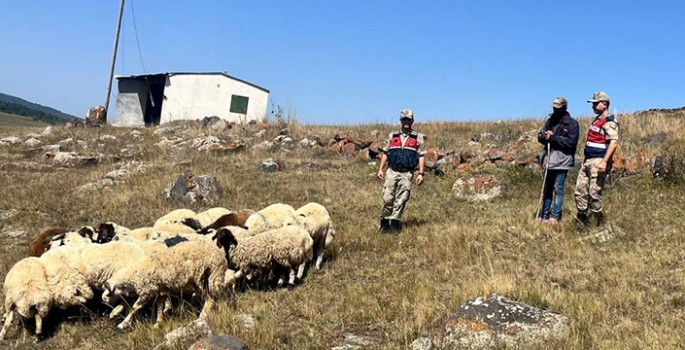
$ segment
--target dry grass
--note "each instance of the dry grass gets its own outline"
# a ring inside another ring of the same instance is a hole
[[[0,223],[0,232],[10,227],[30,231],[25,239],[0,238],[0,276],[25,255],[28,242],[41,228],[56,226],[75,227],[113,221],[132,227],[151,224],[156,218],[177,207],[164,201],[160,192],[186,167],[197,173],[218,176],[227,192],[219,205],[233,209],[259,209],[277,201],[298,206],[310,201],[322,202],[331,212],[338,234],[322,270],[309,273],[304,283],[294,290],[250,291],[239,295],[237,310],[223,304],[211,323],[217,333],[237,334],[254,349],[328,349],[338,344],[344,332],[370,336],[379,340],[378,349],[405,349],[418,336],[431,334],[464,300],[493,292],[570,316],[573,330],[568,337],[536,346],[540,349],[676,349],[685,341],[685,284],[685,237],[681,230],[685,184],[665,184],[645,176],[625,184],[608,185],[604,197],[610,223],[624,229],[625,235],[603,244],[581,243],[569,220],[574,215],[572,191],[577,173],[569,175],[562,225],[554,229],[533,224],[541,179],[538,171],[512,168],[486,170],[501,176],[507,184],[504,195],[490,202],[475,204],[453,198],[450,189],[458,174],[449,167],[444,178],[429,176],[423,186],[414,188],[405,216],[407,226],[399,238],[376,235],[381,187],[368,160],[344,159],[332,153],[317,159],[308,149],[274,154],[249,150],[217,158],[193,152],[182,155],[193,161],[190,166],[172,165],[167,152],[153,145],[160,138],[143,129],[143,141],[133,141],[127,129],[63,130],[43,140],[46,145],[68,137],[87,141],[91,149],[114,155],[128,144],[137,143],[141,153],[133,158],[153,164],[145,174],[137,175],[101,193],[75,194],[76,187],[100,179],[116,165],[103,163],[95,168],[38,172],[0,171],[0,209],[18,209],[18,215]],[[54,315],[44,322],[53,336],[35,346],[21,333],[0,346],[34,349],[149,349],[162,342],[165,333],[192,320],[198,312],[188,307],[167,320],[161,330],[153,330],[150,315],[138,316],[133,332],[116,332],[114,322],[76,311]],[[682,145],[685,127],[682,114],[659,114],[648,116],[620,116],[623,141],[618,153],[629,154],[645,150],[660,154],[662,148]],[[511,136],[511,141],[498,146],[508,150],[521,134],[540,128],[541,120],[522,120],[504,123],[440,123],[418,124],[414,127],[428,136],[428,146],[446,150],[464,148],[473,133],[489,132]],[[338,131],[368,138],[375,129],[384,137],[392,128],[387,125],[328,127],[290,125],[290,133],[300,138],[312,134],[329,137]],[[256,170],[261,159],[272,156],[286,163],[284,172],[261,173]],[[671,129],[670,142],[642,146],[643,137]],[[20,148],[0,148],[1,163],[26,159]],[[238,314],[252,314],[256,321],[254,329],[244,329],[231,320]],[[0,137],[41,131],[34,128],[0,129]],[[99,148],[96,138],[102,134],[117,134],[118,139]],[[582,132],[586,132],[590,119],[580,118]],[[318,166],[307,171],[297,168],[310,162]],[[278,134],[278,126],[267,132],[273,138]],[[539,150],[534,140],[526,149]]]
[[[21,116],[0,112],[0,127],[8,127],[17,126],[32,127],[47,126],[48,124],[43,122],[37,121],[27,117]]]

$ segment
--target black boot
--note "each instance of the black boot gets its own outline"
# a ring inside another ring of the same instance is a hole
[[[594,212],[593,214],[595,218],[596,227],[599,228],[603,227],[605,223],[605,218],[603,212]]]
[[[390,224],[390,220],[382,218],[380,220],[380,226],[378,232],[379,233],[388,233],[388,232],[391,228]]]
[[[390,220],[390,233],[397,235],[400,233],[401,229],[401,224],[400,220]]]
[[[581,231],[586,231],[589,229],[590,225],[589,219],[586,212],[578,212],[576,218],[576,220],[575,224],[577,229]]]

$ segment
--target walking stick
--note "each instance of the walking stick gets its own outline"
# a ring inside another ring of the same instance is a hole
[[[539,204],[538,202],[538,207],[536,213],[535,219],[539,218],[540,210],[542,205],[546,180],[547,175],[549,166],[550,148],[550,144],[548,141],[547,146],[546,161],[541,190]]]

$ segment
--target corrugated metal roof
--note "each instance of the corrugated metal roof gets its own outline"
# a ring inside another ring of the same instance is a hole
[[[171,76],[178,75],[222,75],[231,79],[241,82],[259,89],[268,93],[270,93],[270,91],[262,87],[257,85],[233,76],[227,74],[227,72],[166,72],[164,73],[156,73],[139,75],[123,76],[117,76],[116,79],[144,79],[147,77],[163,75]]]

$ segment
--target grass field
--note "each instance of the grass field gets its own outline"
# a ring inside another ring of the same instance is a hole
[[[0,112],[0,127],[36,127],[41,126],[45,127],[49,124],[32,120],[31,118]]]
[[[13,264],[26,256],[28,242],[43,228],[61,226],[72,228],[112,221],[128,227],[150,226],[155,219],[176,208],[162,198],[163,189],[188,167],[196,174],[217,175],[227,191],[218,206],[234,209],[258,209],[279,201],[296,207],[315,200],[329,209],[338,234],[321,271],[310,271],[303,284],[292,290],[250,291],[239,294],[236,310],[223,303],[210,321],[215,333],[235,334],[249,344],[251,349],[329,349],[339,344],[343,333],[370,336],[379,342],[373,349],[407,349],[414,338],[430,335],[464,300],[493,293],[570,316],[571,330],[567,337],[527,347],[533,349],[680,349],[685,341],[685,241],[683,230],[685,183],[655,180],[647,172],[606,185],[605,204],[608,221],[626,234],[604,243],[581,243],[570,219],[575,215],[573,198],[576,170],[568,175],[562,223],[556,228],[533,223],[542,179],[538,170],[512,167],[472,169],[471,173],[493,173],[505,183],[503,195],[488,202],[473,203],[452,197],[451,188],[459,174],[449,165],[443,178],[428,175],[425,184],[414,188],[405,215],[406,227],[398,238],[376,234],[380,204],[381,183],[375,178],[378,163],[328,153],[319,156],[309,149],[272,152],[250,149],[218,157],[191,151],[180,154],[190,165],[176,165],[169,151],[154,145],[161,138],[150,129],[139,129],[143,136],[134,140],[128,128],[109,128],[65,130],[58,126],[56,133],[41,140],[48,145],[70,137],[88,143],[87,153],[119,154],[124,147],[136,151],[131,158],[151,165],[145,173],[133,176],[102,192],[76,193],[77,187],[100,178],[118,167],[112,163],[82,169],[29,171],[12,168],[0,169],[0,209],[17,209],[18,215],[0,222],[0,230],[19,229],[29,232],[25,238],[0,237],[0,274],[3,278]],[[135,318],[133,331],[117,332],[115,322],[88,312],[56,312],[43,323],[51,337],[35,345],[27,333],[13,330],[1,347],[24,349],[150,349],[163,341],[166,333],[193,320],[199,312],[189,307],[174,312],[159,329],[152,329],[153,317],[144,313]],[[517,139],[526,133],[534,135],[543,121],[530,119],[495,123],[417,123],[414,128],[428,135],[427,146],[441,150],[469,148],[480,154],[488,142],[505,151],[536,152],[541,148],[535,141],[516,146]],[[642,151],[683,157],[685,114],[664,112],[647,115],[619,115],[622,142],[617,154],[629,155]],[[297,141],[311,134],[329,137],[340,131],[352,136],[388,135],[394,125],[314,126],[291,124],[288,128]],[[20,146],[0,148],[0,163],[41,160]],[[283,172],[265,173],[257,171],[260,162],[269,156],[284,162]],[[503,141],[485,140],[475,147],[467,145],[473,133],[505,134]],[[255,318],[255,327],[246,329],[233,321],[234,315],[249,314]],[[25,135],[41,128],[0,129],[0,137]],[[665,142],[644,144],[645,137],[668,130]],[[581,117],[581,145],[591,120]],[[272,125],[264,139],[276,138],[281,126]],[[109,143],[96,140],[104,133],[118,137]],[[242,136],[251,136],[254,132],[230,130]],[[177,346],[187,350],[190,341]],[[191,206],[195,211],[208,208]]]

